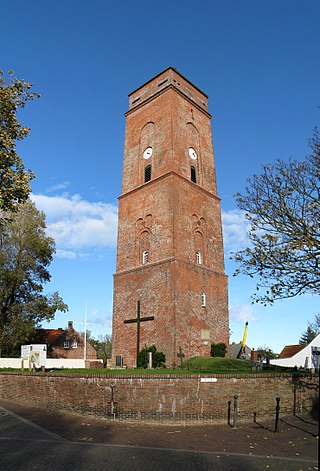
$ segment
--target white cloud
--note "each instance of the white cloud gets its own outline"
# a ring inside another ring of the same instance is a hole
[[[258,320],[258,317],[255,315],[253,307],[251,305],[243,304],[236,304],[230,307],[229,313],[230,317],[230,318],[237,321],[241,321],[246,322]]]
[[[117,207],[113,205],[100,202],[91,202],[84,200],[78,194],[71,196],[67,194],[59,196],[32,195],[32,199],[35,203],[38,209],[42,211],[46,214],[47,228],[47,233],[55,239],[57,250],[57,256],[72,259],[76,258],[83,249],[96,249],[116,246],[117,218]]]
[[[248,246],[249,242],[247,234],[250,228],[250,224],[245,218],[245,214],[242,210],[234,209],[236,210],[222,211],[222,218],[223,230],[224,244],[225,250],[228,252],[237,251],[245,248]]]
[[[70,182],[66,181],[65,182],[59,183],[50,187],[46,189],[46,192],[49,193],[55,192],[60,190],[64,190],[69,186]]]
[[[74,251],[70,251],[66,250],[57,249],[55,255],[59,258],[64,258],[72,260],[76,259],[77,257],[76,253]]]

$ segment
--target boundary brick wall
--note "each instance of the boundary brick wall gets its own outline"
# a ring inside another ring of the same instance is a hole
[[[0,397],[24,402],[51,410],[63,410],[85,415],[93,415],[101,417],[111,416],[121,419],[152,421],[190,421],[199,420],[203,421],[226,422],[228,418],[228,404],[230,400],[231,416],[233,415],[233,396],[238,395],[238,421],[251,421],[255,412],[257,418],[273,417],[275,413],[276,397],[280,397],[280,415],[298,414],[315,411],[318,404],[318,375],[298,376],[281,374],[275,375],[266,374],[252,375],[158,375],[125,376],[115,375],[72,375],[21,373],[2,372],[0,376]]]

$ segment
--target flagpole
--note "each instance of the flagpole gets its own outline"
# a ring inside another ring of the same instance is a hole
[[[85,309],[84,326],[84,360],[85,366],[86,368],[86,364],[87,348],[87,302],[85,302]]]

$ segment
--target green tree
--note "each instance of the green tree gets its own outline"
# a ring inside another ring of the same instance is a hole
[[[22,160],[17,153],[16,148],[16,142],[22,140],[29,135],[30,128],[24,126],[17,120],[17,114],[20,109],[25,107],[26,103],[40,96],[40,95],[31,91],[32,85],[24,80],[20,80],[14,77],[12,71],[9,72],[9,82],[5,81],[3,72],[0,68],[0,220],[2,211],[16,211],[19,204],[26,201],[30,192],[30,181],[34,178],[34,174],[30,170],[26,170]]]
[[[273,165],[268,164],[262,167],[262,174],[254,176],[248,180],[248,185],[244,196],[240,194],[236,195],[238,207],[245,212],[246,219],[252,224],[248,235],[252,246],[233,254],[233,258],[240,264],[234,275],[243,274],[253,277],[258,276],[257,293],[253,295],[253,300],[264,304],[273,303],[275,300],[292,297],[306,293],[319,294],[320,290],[320,217],[320,138],[319,131],[315,130],[310,146],[313,153],[301,162],[291,160],[287,162],[279,160]]]
[[[48,270],[55,250],[55,245],[53,239],[47,236],[45,232],[46,227],[44,214],[38,211],[33,203],[29,200],[20,207],[18,212],[9,214],[6,225],[0,225],[0,354],[9,354],[11,350],[28,340],[34,329],[41,326],[41,321],[53,319],[57,310],[65,312],[68,308],[57,292],[47,296],[43,292],[44,284],[49,281],[51,277]]]
[[[99,336],[98,339],[92,338],[89,332],[89,336],[87,332],[87,340],[97,352],[97,356],[98,358],[103,360],[103,364],[105,368],[107,364],[107,360],[111,358],[112,348],[112,336],[107,334],[103,336]]]
[[[308,326],[306,330],[301,336],[299,340],[299,344],[302,345],[308,345],[316,336],[317,335],[315,331],[309,326]]]
[[[299,340],[299,344],[304,345],[308,345],[320,332],[320,314],[316,314],[313,322],[308,322],[308,326],[305,332],[303,332]]]
[[[264,358],[266,358],[273,359],[277,357],[277,354],[269,347],[265,345],[263,347],[259,347],[256,349],[258,352],[258,354]]]
[[[165,364],[166,358],[163,352],[158,352],[154,344],[153,346],[147,347],[146,347],[139,352],[138,357],[138,365],[136,365],[140,368],[147,368],[149,360],[148,352],[152,352],[152,367],[155,368],[163,367]]]
[[[225,343],[220,343],[216,344],[214,343],[212,344],[211,345],[211,357],[225,357],[226,355],[227,347]]]

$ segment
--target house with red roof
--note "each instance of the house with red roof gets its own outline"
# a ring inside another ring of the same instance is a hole
[[[59,328],[57,329],[37,329],[32,343],[47,344],[47,358],[64,359],[84,359],[90,362],[97,360],[97,354],[94,348],[86,341],[86,349],[83,336],[76,331],[73,326],[73,321],[69,321],[66,329]]]

